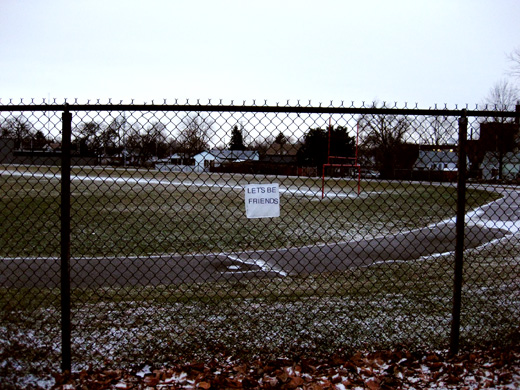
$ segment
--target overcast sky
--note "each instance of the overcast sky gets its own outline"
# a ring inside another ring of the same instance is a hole
[[[266,100],[271,104],[301,101],[328,104],[354,101],[356,105],[373,100],[397,102],[426,108],[436,103],[450,106],[481,103],[494,83],[505,77],[508,67],[507,54],[520,46],[520,0],[322,0],[316,1],[294,0],[184,0],[0,0],[0,96],[3,104],[10,98],[96,99],[142,103],[195,99],[241,103]]]

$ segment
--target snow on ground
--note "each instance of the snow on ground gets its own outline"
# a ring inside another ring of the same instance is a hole
[[[197,180],[175,180],[147,178],[116,177],[93,175],[71,175],[71,180],[76,181],[87,181],[101,183],[117,183],[121,184],[148,185],[196,187],[213,188],[224,189],[238,191],[244,191],[243,185]],[[322,188],[282,187],[278,191],[282,194],[286,194],[322,199]],[[377,191],[369,192],[364,191],[360,194],[353,190],[348,192],[334,190],[325,192],[323,196],[327,198],[365,198],[380,194],[382,193]],[[0,174],[18,177],[36,178],[57,179],[61,179],[61,174],[57,173],[25,172],[13,170],[2,170]]]

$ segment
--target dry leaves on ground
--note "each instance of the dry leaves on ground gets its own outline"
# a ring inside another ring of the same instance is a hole
[[[390,389],[424,389],[428,388],[459,389],[511,389],[520,388],[520,346],[460,354],[453,357],[447,357],[439,353],[413,353],[406,351],[383,351],[343,356],[339,354],[326,359],[318,359],[302,357],[295,359],[257,360],[245,363],[238,363],[227,360],[223,363],[211,362],[206,364],[198,363],[172,365],[168,367],[155,368],[150,365],[145,365],[135,370],[112,370],[84,371],[67,375],[55,374],[56,384],[52,389],[120,389],[291,389],[318,390],[367,389],[371,390]]]

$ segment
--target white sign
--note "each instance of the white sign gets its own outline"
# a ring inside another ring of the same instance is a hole
[[[275,184],[250,184],[245,186],[245,205],[247,218],[271,218],[280,216],[280,206],[279,187],[277,183]]]

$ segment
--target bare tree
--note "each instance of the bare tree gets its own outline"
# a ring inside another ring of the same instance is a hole
[[[445,116],[431,116],[424,119],[418,127],[419,135],[419,142],[423,144],[436,146],[452,144],[455,140],[458,130],[456,126],[456,119]]]
[[[513,110],[516,104],[520,97],[520,93],[519,89],[506,79],[502,79],[494,84],[489,91],[485,99],[485,103],[492,107],[489,107],[496,110],[505,111]]]
[[[502,79],[494,84],[492,88],[489,91],[484,101],[488,108],[497,111],[515,111],[515,106],[520,98],[520,93],[519,89],[506,79]],[[506,123],[512,120],[508,118],[497,116],[493,120],[496,122]]]
[[[520,47],[518,47],[512,52],[508,55],[508,59],[511,64],[510,67],[509,71],[509,75],[519,80],[520,80]]]
[[[252,140],[252,141],[248,143],[247,148],[248,150],[257,151],[260,155],[264,155],[266,152],[275,141],[275,137],[271,134],[269,134],[265,136],[259,135]]]
[[[81,155],[98,155],[102,148],[101,140],[100,136],[102,129],[101,125],[96,122],[92,121],[90,122],[83,122],[73,130],[74,139],[73,143],[77,145],[78,150]]]
[[[358,119],[359,131],[362,149],[367,157],[373,157],[377,168],[380,172],[382,178],[389,178],[393,177],[394,171],[398,165],[398,158],[404,144],[409,133],[410,125],[408,118],[402,116],[390,115],[370,115],[363,115]]]
[[[16,146],[21,149],[25,147],[30,147],[31,140],[33,139],[35,133],[31,123],[30,123],[28,119],[23,116],[9,118],[0,124],[0,133],[2,137],[14,139]]]
[[[142,137],[140,129],[138,125],[132,126],[127,130],[125,137],[125,153],[130,153],[132,156],[132,160],[134,160],[134,155],[138,161],[129,161],[132,163],[139,163],[139,160],[142,154]]]
[[[134,159],[134,163],[144,166],[150,163],[150,162],[154,157],[161,158],[166,157],[172,147],[167,138],[165,125],[160,122],[155,122],[143,128],[135,125],[130,128],[126,137],[126,148],[131,152]]]
[[[160,158],[166,157],[169,149],[167,141],[166,127],[163,123],[159,122],[155,122],[148,126],[144,131],[142,135],[145,154],[149,157],[154,156]]]
[[[184,153],[185,157],[192,157],[208,148],[212,139],[213,133],[212,127],[214,122],[210,119],[202,117],[199,113],[195,114],[188,114],[182,122],[183,128],[178,138],[178,141],[181,147],[182,153]]]
[[[125,144],[128,128],[132,126],[127,121],[125,113],[124,113],[114,118],[112,122],[108,126],[106,130],[107,134],[105,136],[106,139],[113,144],[113,148],[115,153],[121,153],[125,148]]]
[[[117,122],[112,122],[111,124],[102,128],[99,136],[102,149],[103,156],[109,156],[113,155],[116,151],[116,147],[118,146],[119,140],[119,129],[117,126]]]

